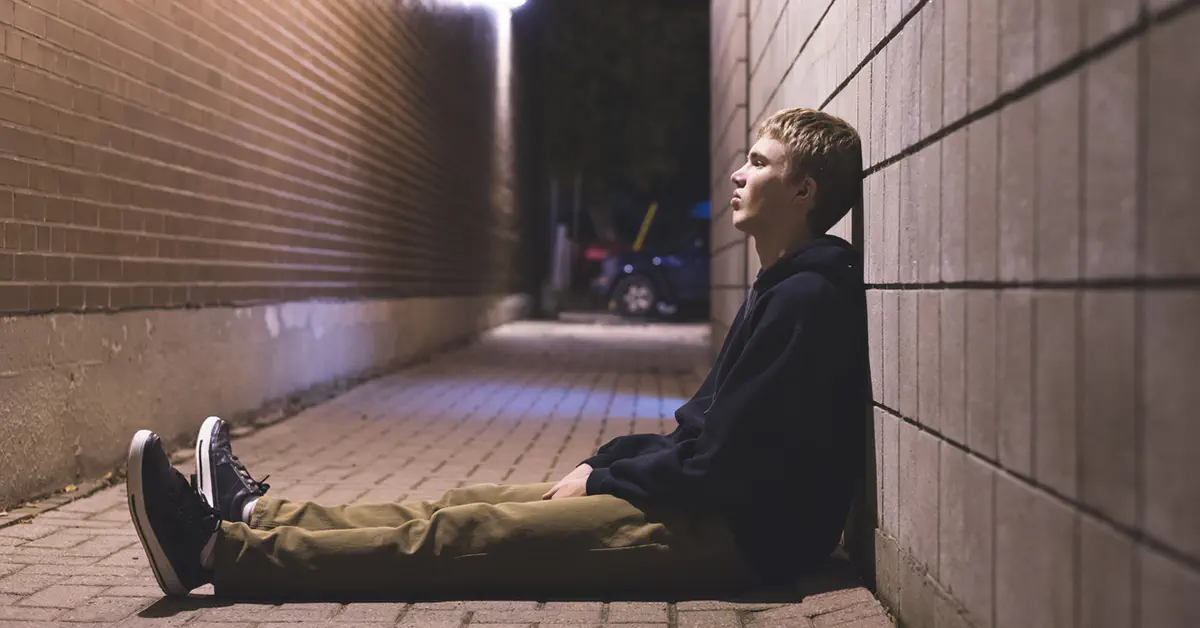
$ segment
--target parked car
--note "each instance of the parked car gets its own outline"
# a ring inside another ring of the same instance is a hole
[[[608,309],[626,317],[643,318],[658,316],[671,316],[696,307],[708,307],[710,280],[709,272],[710,258],[707,220],[697,221],[695,232],[674,246],[655,250],[621,251],[610,255],[603,260],[600,273],[591,281],[590,290],[592,296],[605,304]]]

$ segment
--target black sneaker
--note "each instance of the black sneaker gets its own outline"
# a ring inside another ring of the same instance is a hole
[[[263,481],[256,481],[232,452],[229,426],[220,417],[210,416],[204,422],[198,434],[195,454],[197,491],[217,510],[222,520],[240,523],[244,506],[249,500],[258,498],[267,492],[270,486]]]
[[[201,566],[201,552],[219,526],[218,514],[202,500],[184,476],[171,466],[160,437],[148,430],[139,430],[131,442],[128,463],[128,503],[132,520],[160,587],[168,596],[183,596],[198,587],[211,582],[211,572]]]

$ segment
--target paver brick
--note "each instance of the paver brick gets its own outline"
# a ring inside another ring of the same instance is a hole
[[[61,526],[65,531],[73,533],[97,535],[118,532],[122,534],[132,534],[131,529],[122,521],[106,521],[83,519],[67,519],[56,516],[58,511],[51,511],[43,515],[39,515],[38,519],[54,525]]]
[[[30,622],[49,621],[54,619],[65,612],[66,609],[58,608],[11,606],[0,606],[0,626],[7,624],[12,625],[21,622]]]
[[[711,611],[682,611],[678,613],[677,620],[679,628],[740,628],[741,624],[736,611],[719,610]]]
[[[768,612],[749,614],[744,623],[745,628],[763,628],[777,626],[786,626],[790,628],[813,628],[812,620],[795,605],[792,605]]]
[[[115,628],[173,628],[181,625],[229,628],[235,628],[249,625],[245,623],[231,623],[227,622],[217,623],[202,621],[194,622],[206,603],[193,597],[185,599],[173,599],[161,598],[116,624]]]
[[[331,603],[287,603],[273,609],[263,615],[261,620],[265,622],[305,622],[331,619],[341,608],[341,604]]]
[[[274,622],[263,622],[256,625],[256,628],[289,628],[299,624],[307,628],[391,628],[392,623],[367,622],[344,622],[324,621],[290,620],[292,621]]]
[[[420,625],[438,623],[461,623],[467,611],[461,610],[430,610],[414,608],[403,615],[402,621],[408,623]]]
[[[565,610],[580,611],[587,611],[601,613],[605,605],[603,602],[573,601],[566,602],[558,601],[550,601],[541,606],[541,610],[548,612],[557,612]]]
[[[20,601],[18,605],[29,606],[72,608],[87,600],[103,591],[104,587],[90,586],[79,586],[56,584],[40,591],[33,595]]]
[[[156,597],[161,595],[161,591],[154,582],[152,577],[141,581],[146,584],[136,585],[131,585],[115,586],[104,591],[104,596]]]
[[[136,536],[111,536],[95,536],[71,548],[66,553],[73,556],[92,556],[101,557],[111,555],[121,550],[135,546],[141,548]]]
[[[102,521],[119,522],[129,524],[131,523],[127,506],[123,505],[119,505],[94,516],[91,520],[98,521]]]
[[[138,574],[137,576],[127,577],[119,577],[100,575],[86,575],[72,576],[62,583],[66,585],[101,586],[112,587],[133,587],[151,585],[155,582],[152,576],[145,574]]]
[[[659,622],[666,622],[668,618],[668,607],[667,603],[647,602],[615,602],[610,604],[607,619],[608,623]]]
[[[407,605],[403,603],[388,603],[353,603],[345,605],[332,619],[336,622],[375,622],[394,623],[406,609]]]
[[[779,603],[767,603],[743,602],[716,600],[698,600],[694,601],[682,601],[677,603],[676,606],[679,611],[720,610],[735,610],[756,611],[776,608],[783,605]]]
[[[96,576],[116,578],[129,578],[141,576],[154,577],[150,572],[139,567],[121,567],[92,565],[80,566],[41,564],[23,566],[25,574],[61,575],[66,576]]]
[[[851,621],[876,617],[880,614],[880,607],[877,601],[862,603],[823,615],[819,615],[813,618],[813,623],[816,628],[824,628],[830,626],[843,625]]]
[[[262,619],[275,607],[271,604],[261,603],[239,603],[234,605],[206,608],[200,611],[198,621],[222,623],[227,622],[256,622]]]
[[[9,548],[15,550],[1,555],[4,562],[13,563],[70,565],[79,566],[93,564],[99,559],[95,557],[67,555],[63,550],[44,548],[21,548]]]
[[[29,595],[67,579],[66,575],[50,574],[33,574],[20,571],[0,580],[0,593],[23,595]]]
[[[8,527],[0,528],[0,537],[11,537],[29,540],[38,539],[51,534],[61,529],[61,526],[44,523],[35,520],[31,522],[23,522]]]
[[[878,613],[871,616],[857,619],[844,623],[837,624],[838,628],[895,628],[895,626],[883,613]]]
[[[584,624],[596,622],[601,618],[598,610],[556,610],[552,611],[540,610],[523,610],[505,611],[484,610],[474,612],[472,623],[524,623],[533,622],[541,624]]]
[[[58,619],[63,621],[90,622],[110,622],[123,619],[154,602],[154,597],[139,598],[129,597],[96,597],[62,615]]]
[[[146,565],[144,550],[139,546],[130,547],[112,554],[97,563],[98,565],[105,566],[124,567],[134,565]]]
[[[439,611],[456,610],[468,611],[473,610],[532,610],[538,608],[538,603],[534,601],[489,600],[475,601],[458,600],[456,601],[422,602],[414,604],[410,612],[433,610]]]

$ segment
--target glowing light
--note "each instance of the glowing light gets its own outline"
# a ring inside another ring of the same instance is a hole
[[[500,11],[505,10],[512,11],[524,5],[527,0],[442,0],[441,4],[475,7],[481,7],[496,11]]]

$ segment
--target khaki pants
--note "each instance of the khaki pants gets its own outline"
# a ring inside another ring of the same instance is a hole
[[[656,596],[678,594],[731,593],[757,584],[739,553],[723,516],[639,509],[622,499],[605,495],[549,500],[540,498],[553,484],[507,486],[487,484],[451,490],[435,501],[327,507],[312,503],[263,498],[256,505],[250,524],[222,522],[215,551],[214,577],[217,594],[236,597],[362,598],[424,598],[510,596],[597,597],[607,595]]]

